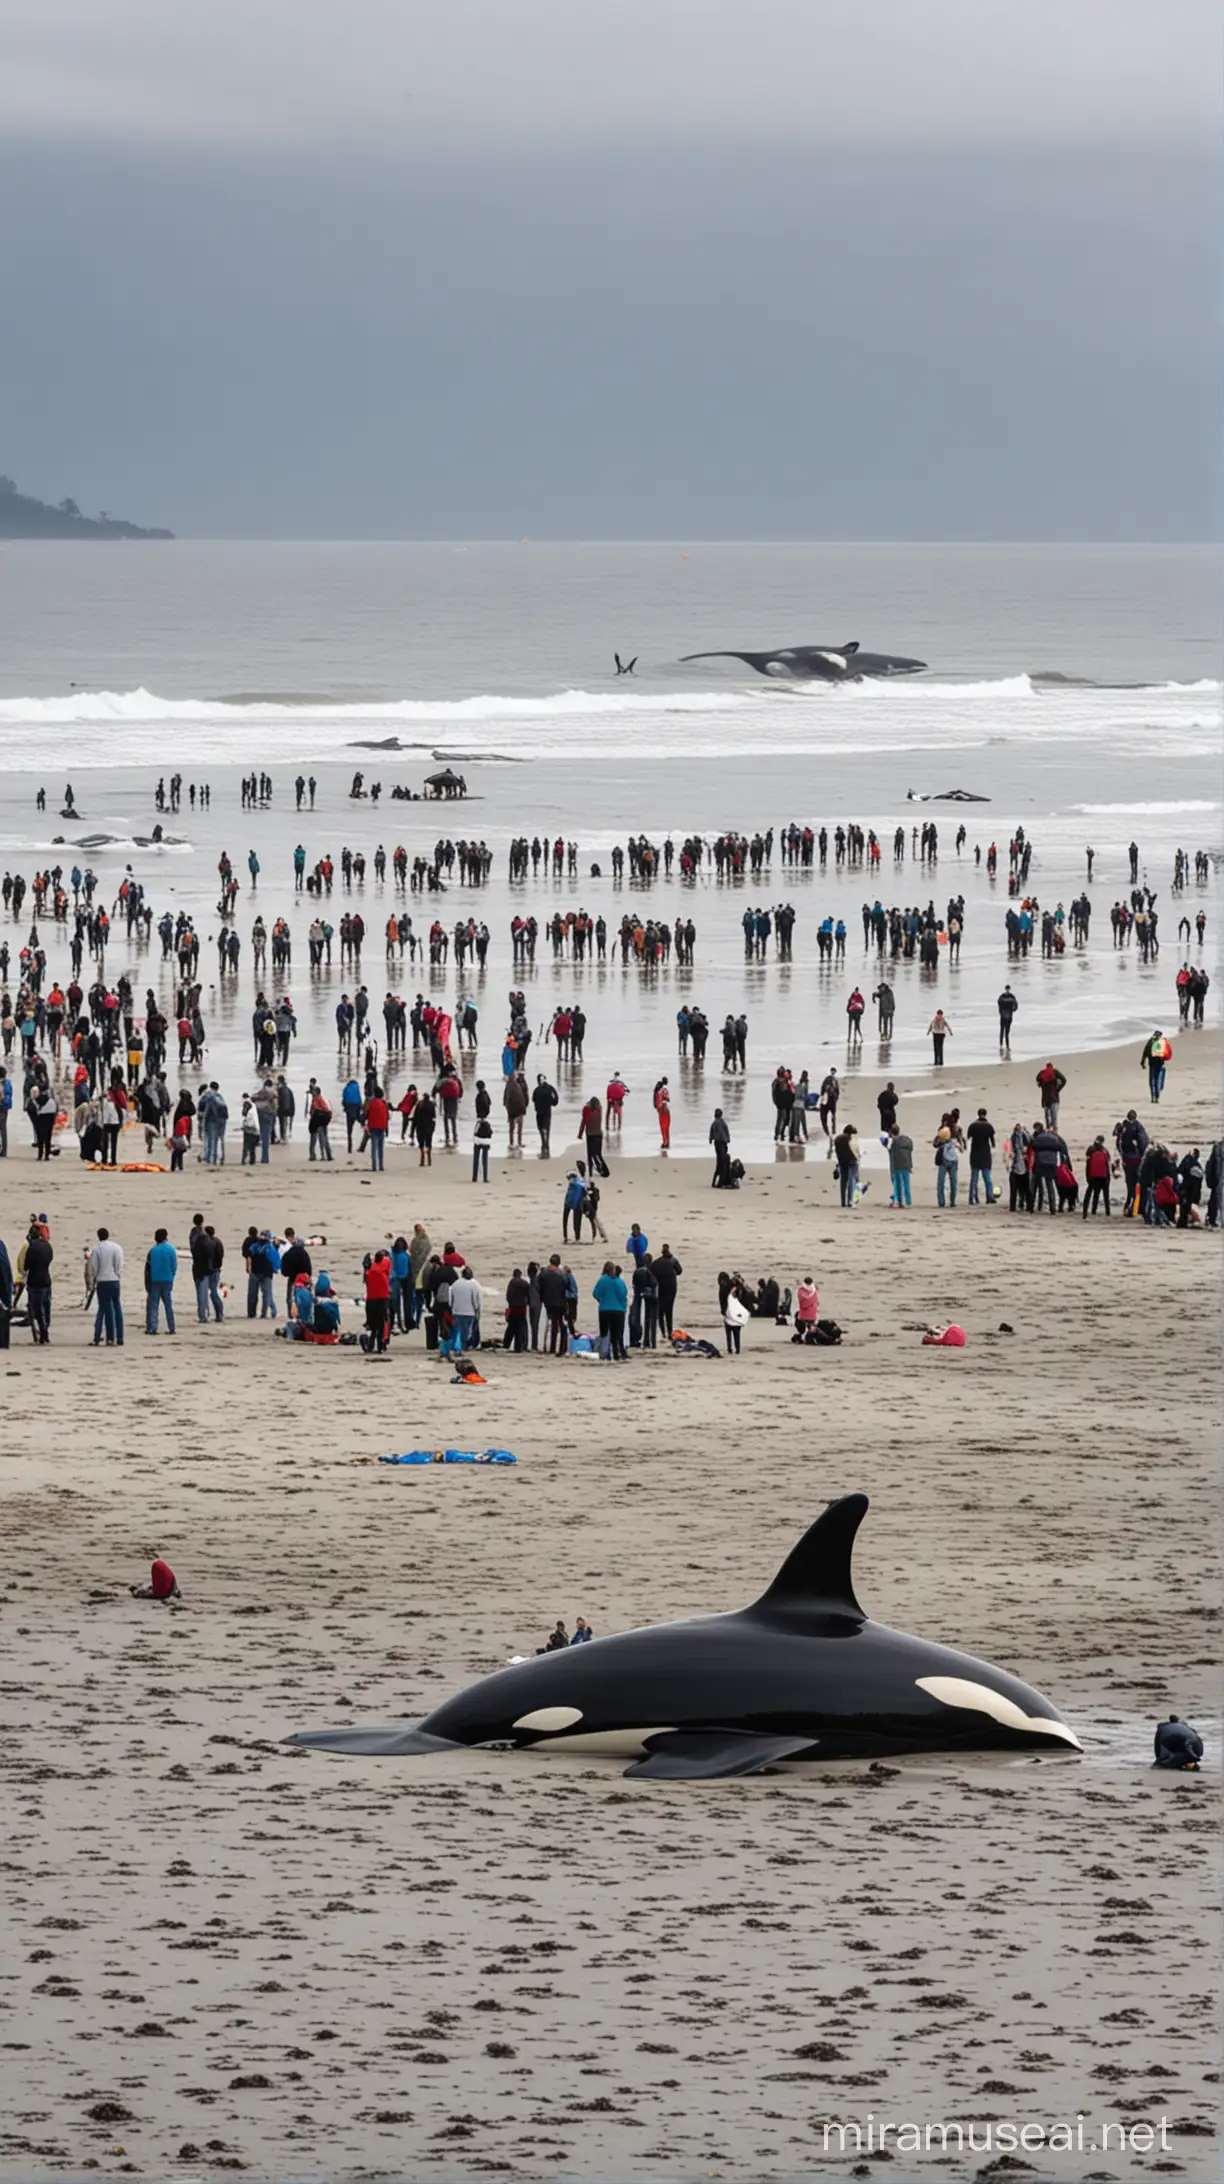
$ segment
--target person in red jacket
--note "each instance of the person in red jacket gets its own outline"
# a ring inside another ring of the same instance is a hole
[[[151,1581],[148,1586],[129,1586],[129,1592],[133,1598],[154,1600],[161,1603],[182,1598],[181,1590],[170,1566],[160,1557],[151,1562]]]
[[[609,1130],[621,1128],[623,1123],[623,1105],[628,1089],[617,1070],[608,1083],[606,1090],[606,1110],[607,1126]]]
[[[388,1345],[388,1325],[390,1304],[391,1262],[389,1253],[380,1249],[375,1254],[366,1270],[365,1285],[367,1327],[370,1333],[372,1354],[384,1354]]]
[[[1111,1158],[1103,1136],[1099,1135],[1088,1149],[1085,1158],[1086,1188],[1081,1216],[1086,1220],[1091,1212],[1095,1212],[1097,1205],[1102,1203],[1107,1219],[1111,1214],[1109,1185],[1111,1172]]]
[[[402,1119],[401,1142],[407,1139],[413,1114],[418,1101],[418,1092],[415,1084],[410,1084],[398,1104],[397,1109]]]
[[[384,1167],[384,1151],[389,1120],[389,1113],[386,1100],[379,1088],[375,1088],[365,1103],[364,1122],[368,1137],[372,1170],[382,1171]]]
[[[444,1144],[457,1144],[457,1122],[459,1106],[463,1091],[462,1083],[453,1069],[446,1069],[436,1085],[437,1096],[441,1104],[444,1127]]]
[[[603,1155],[603,1135],[604,1123],[602,1103],[597,1095],[592,1095],[584,1105],[580,1119],[579,1134],[586,1142],[588,1161],[592,1174],[606,1177],[611,1174]]]

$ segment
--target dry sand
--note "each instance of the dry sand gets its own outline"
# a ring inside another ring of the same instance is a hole
[[[327,1263],[351,1295],[362,1249],[416,1219],[458,1239],[490,1282],[557,1243],[563,1161],[496,1161],[489,1190],[470,1188],[466,1153],[421,1177],[407,1156],[379,1180],[345,1164],[156,1178],[90,1175],[68,1154],[46,1171],[21,1146],[0,1170],[0,1230],[14,1246],[27,1208],[46,1205],[59,1250],[53,1346],[3,1358],[3,1693],[8,1941],[0,1974],[4,2176],[68,2173],[656,2177],[845,2175],[853,2158],[823,2152],[824,2119],[1140,2122],[1170,2119],[1172,2151],[1026,2156],[1035,2175],[1219,2174],[1214,1774],[1162,1777],[1147,1768],[1151,1721],[1172,1708],[1204,1724],[1217,1695],[1218,1236],[964,1209],[937,1214],[929,1154],[918,1152],[914,1213],[891,1213],[878,1183],[859,1213],[842,1214],[822,1152],[755,1170],[737,1197],[710,1193],[705,1163],[616,1164],[603,1209],[615,1245],[635,1217],[684,1262],[679,1319],[713,1333],[717,1268],[815,1274],[845,1347],[810,1353],[753,1324],[738,1362],[637,1358],[624,1370],[495,1357],[484,1389],[461,1390],[415,1340],[377,1368],[353,1350],[303,1352],[249,1322],[199,1330],[180,1277],[181,1334],[149,1344],[139,1330],[140,1261],[157,1217],[181,1243],[199,1205],[236,1252],[248,1219],[328,1233]],[[629,1785],[612,1764],[492,1755],[396,1764],[293,1754],[277,1743],[289,1729],[347,1718],[410,1718],[580,1611],[603,1633],[750,1599],[826,1499],[861,1487],[873,1501],[855,1561],[860,1596],[877,1617],[990,1657],[1044,1688],[1084,1735],[1087,1757],[843,1767],[708,1786]],[[102,1217],[129,1250],[125,1354],[85,1351],[76,1253]],[[1131,1101],[1151,1120],[1135,1052],[1075,1061],[1062,1121],[1075,1153]],[[1178,1146],[1217,1132],[1219,1046],[1179,1040],[1160,1126]],[[1032,1108],[1030,1069],[946,1073],[946,1098],[1007,1124]],[[409,1445],[511,1445],[517,1470],[388,1469],[373,1459]],[[171,1614],[127,1597],[158,1549],[181,1575],[187,1606]],[[924,1351],[907,1325],[956,1315],[970,1332],[963,1354]],[[992,2157],[969,2153],[886,2172],[980,2174]]]

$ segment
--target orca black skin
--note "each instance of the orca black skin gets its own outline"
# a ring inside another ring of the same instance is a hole
[[[614,1753],[633,1759],[628,1775],[694,1780],[751,1773],[775,1763],[938,1751],[1079,1751],[1079,1741],[1043,1695],[988,1663],[872,1622],[855,1600],[850,1570],[854,1538],[869,1502],[856,1493],[830,1504],[796,1546],[763,1597],[735,1613],[653,1627],[534,1657],[494,1674],[438,1707],[418,1725],[297,1732],[285,1740],[291,1745],[363,1755],[419,1755],[479,1747]]]
[[[775,680],[840,682],[864,678],[881,679],[924,672],[928,663],[907,657],[862,652],[857,641],[845,644],[793,646],[764,651],[725,650],[681,656],[687,662],[715,658],[732,658],[740,660],[762,675]]]

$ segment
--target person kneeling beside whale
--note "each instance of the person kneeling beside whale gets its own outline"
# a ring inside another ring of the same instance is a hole
[[[1204,1750],[1202,1739],[1194,1729],[1175,1715],[1157,1725],[1154,1739],[1155,1765],[1160,1768],[1197,1770],[1202,1759]]]

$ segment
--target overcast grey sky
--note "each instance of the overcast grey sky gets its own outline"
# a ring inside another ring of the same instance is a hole
[[[1211,0],[574,0],[85,0],[6,0],[0,15],[0,277],[6,302],[0,463],[28,487],[201,534],[277,536],[1205,537],[1215,525],[1218,362],[1219,28]]]

